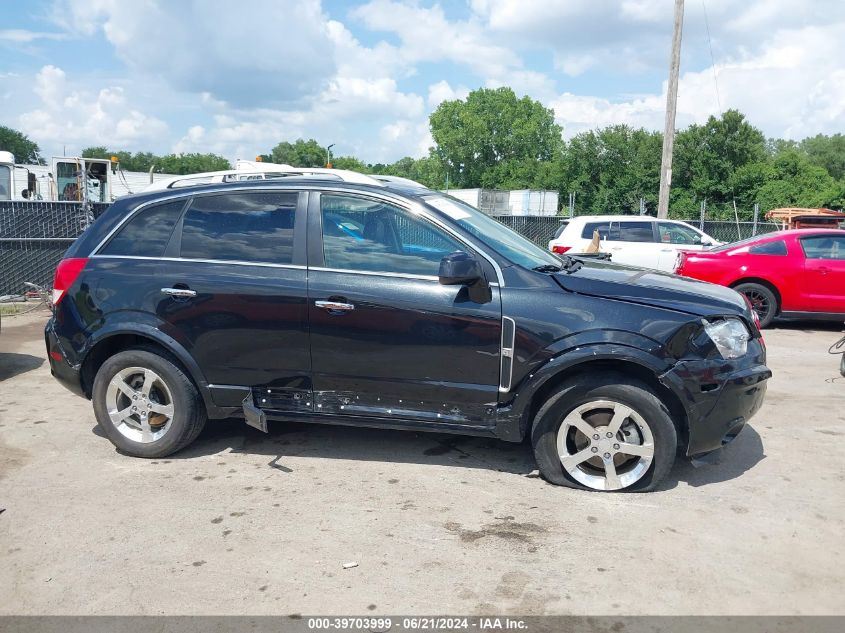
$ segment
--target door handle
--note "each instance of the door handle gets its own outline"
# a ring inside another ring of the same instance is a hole
[[[317,300],[315,302],[315,306],[326,310],[330,312],[346,312],[354,310],[354,305],[352,304],[335,301]]]
[[[179,298],[191,298],[197,295],[196,291],[185,288],[162,288],[161,292],[167,295]]]

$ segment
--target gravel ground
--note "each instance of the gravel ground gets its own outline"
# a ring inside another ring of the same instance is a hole
[[[845,381],[827,347],[841,335],[839,325],[787,324],[765,332],[774,377],[763,409],[725,453],[720,464],[696,469],[679,461],[659,492],[638,495],[586,493],[554,487],[536,478],[529,446],[447,435],[272,423],[268,436],[235,421],[212,423],[192,447],[165,460],[141,460],[119,455],[97,429],[90,403],[67,392],[48,375],[42,332],[46,312],[4,319],[0,339],[0,509],[0,614],[573,614],[840,614],[844,613],[845,557]]]

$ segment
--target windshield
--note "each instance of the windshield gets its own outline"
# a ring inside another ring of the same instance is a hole
[[[533,269],[539,266],[550,265],[560,268],[562,261],[555,256],[521,235],[473,207],[453,197],[441,194],[423,197],[425,201],[448,216],[457,224],[482,242],[514,263],[529,269]]]
[[[11,169],[5,165],[0,165],[0,200],[11,200],[12,191],[11,188]]]

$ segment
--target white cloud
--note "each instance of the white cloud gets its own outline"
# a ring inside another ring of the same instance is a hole
[[[279,141],[313,137],[325,145],[335,142],[334,154],[339,155],[355,155],[369,161],[392,161],[409,154],[417,155],[428,126],[424,100],[421,96],[399,92],[395,81],[389,78],[371,79],[339,77],[331,81],[323,93],[307,108],[296,110],[228,110],[214,117],[214,124],[200,133],[188,131],[174,146],[174,151],[212,151],[233,158],[249,158],[267,151]]]
[[[666,0],[621,0],[615,3],[581,0],[470,0],[467,18],[450,20],[450,6],[413,0],[373,0],[326,15],[319,1],[285,2],[255,0],[246,11],[220,0],[56,0],[63,31],[57,34],[10,28],[0,32],[0,46],[24,56],[27,45],[58,35],[67,39],[68,50],[83,39],[103,36],[125,66],[104,76],[93,61],[87,75],[50,65],[27,74],[0,73],[0,97],[10,120],[17,118],[27,134],[44,144],[104,145],[135,150],[217,152],[232,159],[266,152],[278,141],[313,137],[323,144],[336,143],[336,154],[354,154],[372,163],[425,154],[429,145],[428,114],[446,99],[464,98],[473,86],[509,86],[553,108],[568,137],[583,130],[621,122],[661,130],[666,96],[660,82],[665,77],[673,4]],[[840,0],[819,0],[811,4],[782,0],[706,0],[723,108],[737,107],[769,135],[801,136],[842,131],[845,96],[845,7]],[[687,2],[678,117],[679,128],[718,112],[700,2]],[[79,67],[70,57],[60,65],[67,69]]]
[[[371,30],[396,34],[401,42],[398,52],[402,59],[411,64],[447,61],[469,67],[480,75],[503,73],[507,69],[521,67],[521,61],[516,53],[507,47],[499,45],[485,33],[483,26],[479,20],[449,21],[438,4],[429,8],[388,0],[372,0],[352,10],[351,15]]]
[[[828,25],[782,30],[765,40],[757,54],[748,54],[717,64],[716,71],[722,109],[735,108],[745,114],[750,122],[770,136],[798,139],[818,133],[836,133],[845,128],[845,85],[841,80],[845,75],[845,21]],[[564,125],[566,135],[570,136],[582,130],[618,123],[662,130],[666,95],[665,81],[662,92],[614,102],[605,98],[564,93],[552,102],[558,122]],[[679,83],[677,126],[682,127],[694,122],[701,123],[709,116],[719,114],[713,68],[709,67],[699,71],[682,73]],[[821,41],[828,43],[823,47],[816,46]]]
[[[88,146],[101,145],[124,147],[134,147],[141,143],[159,142],[167,135],[168,127],[162,120],[145,114],[130,106],[122,87],[108,87],[92,92],[71,87],[63,69],[48,64],[36,75],[33,90],[41,102],[36,108],[19,116],[19,122],[22,128],[43,147],[57,147],[68,144],[74,153]]]
[[[434,84],[431,84],[428,89],[428,100],[427,98],[428,107],[432,110],[436,109],[442,101],[461,99],[465,99],[470,91],[466,86],[460,86],[453,88],[446,80],[442,80]]]
[[[67,38],[67,34],[54,32],[41,32],[22,29],[0,29],[0,42],[7,42],[17,44],[23,44],[30,43],[37,40],[62,40]]]
[[[302,0],[292,3],[283,3],[272,0],[254,0],[245,8],[224,0],[187,0],[176,2],[161,0],[143,0],[136,2],[117,0],[62,0],[58,14],[72,17],[62,24],[88,35],[100,30],[114,47],[116,54],[133,70],[162,76],[174,88],[194,92],[208,92],[216,98],[242,107],[295,102],[318,92],[335,70],[333,44],[318,0]]]

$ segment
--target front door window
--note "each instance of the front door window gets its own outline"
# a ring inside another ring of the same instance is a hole
[[[466,249],[458,241],[407,210],[381,202],[341,195],[322,195],[321,200],[323,235],[323,252],[326,268],[427,276],[438,276],[440,259],[453,252]]]

